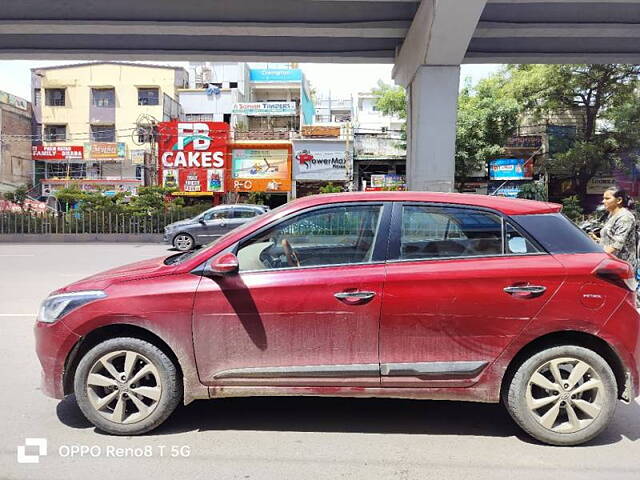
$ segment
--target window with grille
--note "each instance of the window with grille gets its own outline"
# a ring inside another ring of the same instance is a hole
[[[115,108],[115,89],[92,89],[92,102],[94,106],[104,108]]]
[[[115,126],[111,125],[112,126],[96,125],[91,125],[91,142],[116,142]]]
[[[159,88],[138,88],[138,105],[159,105]]]
[[[44,133],[45,141],[50,142],[60,142],[66,140],[66,125],[47,125],[44,129]]]
[[[65,89],[45,89],[46,103],[47,106],[65,106]]]

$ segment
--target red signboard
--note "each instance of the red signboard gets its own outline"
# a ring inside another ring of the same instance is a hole
[[[228,175],[228,150],[229,128],[228,123],[218,122],[184,122],[175,121],[160,123],[158,128],[159,162],[159,184],[169,188],[178,188],[174,195],[193,196],[221,194],[226,191],[226,184],[225,179]]]
[[[32,160],[39,160],[64,161],[71,160],[83,160],[84,156],[84,150],[83,146],[43,146],[32,146]]]

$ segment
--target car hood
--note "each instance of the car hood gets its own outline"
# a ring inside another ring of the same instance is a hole
[[[196,223],[196,221],[192,219],[187,219],[179,221],[169,224],[164,227],[168,229],[191,224]]]
[[[52,294],[63,293],[85,290],[101,290],[106,288],[114,283],[128,281],[143,278],[150,278],[170,274],[176,269],[175,265],[165,265],[164,261],[168,256],[162,256],[155,258],[141,261],[121,266],[98,273],[75,282],[51,293]]]

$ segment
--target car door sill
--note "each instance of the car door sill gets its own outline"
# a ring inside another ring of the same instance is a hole
[[[475,377],[487,366],[488,362],[484,361],[456,361],[452,362],[432,362],[351,364],[341,365],[317,365],[262,367],[239,368],[220,371],[214,375],[214,380],[233,379],[248,379],[326,378],[373,377],[381,376],[386,377],[418,377],[459,378],[464,377],[468,378]]]

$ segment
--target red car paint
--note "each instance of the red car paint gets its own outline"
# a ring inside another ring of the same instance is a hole
[[[409,192],[368,192],[310,196],[290,203],[236,229],[180,264],[164,265],[164,257],[117,268],[77,282],[57,291],[104,290],[108,297],[83,305],[52,324],[37,322],[35,328],[37,351],[43,370],[43,391],[56,399],[68,394],[79,345],[93,332],[109,326],[133,326],[146,330],[165,343],[176,357],[184,378],[186,403],[195,398],[262,394],[356,396],[381,396],[498,402],[502,379],[515,356],[532,341],[557,332],[581,332],[604,340],[614,351],[630,381],[632,398],[638,394],[638,362],[640,358],[640,319],[634,305],[633,293],[593,274],[598,264],[611,256],[601,253],[480,258],[392,262],[241,273],[214,280],[193,271],[253,232],[285,217],[324,204],[358,202],[412,202],[482,207],[509,216],[560,212],[560,205],[476,195]],[[375,365],[418,362],[462,362],[470,360],[483,362],[486,366],[474,376],[437,375],[426,378],[407,375],[352,375],[340,378],[301,375],[277,378],[227,378],[223,372],[243,368],[333,365]],[[525,283],[546,285],[547,291],[539,298],[525,299],[504,295],[503,287]],[[335,292],[366,291],[376,293],[372,301],[352,306],[334,299]]]

